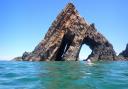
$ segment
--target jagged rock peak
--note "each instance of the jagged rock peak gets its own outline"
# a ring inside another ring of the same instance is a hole
[[[68,3],[65,8],[66,9],[74,8],[75,10],[75,5],[74,7],[73,3]]]
[[[81,17],[74,4],[72,3],[68,3],[64,9],[59,13],[61,14],[59,14],[56,19],[60,19],[61,18],[57,18],[60,17],[64,16],[62,17],[66,16],[70,16],[74,15],[79,17],[83,19],[86,23],[87,24],[89,25],[90,24],[86,21],[85,20],[83,17]]]
[[[126,49],[127,51],[128,49],[128,44],[127,42]]]
[[[92,53],[87,57],[93,61],[102,60],[115,60],[116,55],[112,45],[103,35],[98,32],[97,32],[96,28],[93,23],[91,25],[87,23],[84,18],[80,16],[78,12],[75,8],[75,7],[72,3],[68,3],[67,5],[57,17],[56,20],[54,20],[52,24],[44,38],[35,48],[33,52],[29,53],[25,52],[22,57],[24,61],[52,61],[73,60],[79,60],[79,53],[83,44],[87,44],[92,51]]]
[[[119,56],[121,56],[128,60],[128,45],[127,43],[125,50],[120,53]]]

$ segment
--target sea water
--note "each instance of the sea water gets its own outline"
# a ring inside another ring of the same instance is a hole
[[[75,61],[68,62],[64,61],[60,62],[24,62],[6,61],[1,61],[0,64],[0,89],[128,89],[128,62],[126,61],[114,61],[97,62],[91,65],[84,62],[83,61],[79,62],[73,62]]]

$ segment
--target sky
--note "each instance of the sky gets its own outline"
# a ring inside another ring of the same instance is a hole
[[[128,0],[72,0],[22,0],[0,0],[0,60],[10,60],[15,57],[20,56],[26,51],[31,52],[35,47],[44,37],[44,36],[48,30],[48,29],[57,16],[61,11],[69,2],[73,2],[73,3],[80,14],[83,17],[90,23],[95,23],[97,30],[101,33],[108,39],[110,43],[112,43],[115,50],[118,55],[122,50],[126,49],[125,48],[128,41]],[[90,48],[85,45],[84,45],[80,53],[80,57],[83,58],[87,57],[91,52]]]

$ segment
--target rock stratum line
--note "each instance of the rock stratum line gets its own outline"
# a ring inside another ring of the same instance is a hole
[[[103,60],[116,60],[117,58],[117,57],[112,45],[101,33],[97,32],[97,30],[94,24],[89,24],[84,18],[80,16],[78,12],[75,8],[75,7],[72,3],[68,3],[67,5],[57,17],[55,21],[52,24],[44,38],[35,48],[34,51],[30,53],[26,52],[24,54],[23,53],[22,60],[27,61],[59,61],[68,60],[72,60],[76,61],[79,60],[79,55],[82,45],[85,44],[92,50],[91,54],[87,57],[92,61]]]

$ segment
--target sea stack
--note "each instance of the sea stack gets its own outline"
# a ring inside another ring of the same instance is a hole
[[[33,52],[29,53],[25,52],[22,57],[22,60],[27,61],[61,61],[72,60],[76,61],[79,60],[79,53],[83,44],[86,44],[92,51],[92,52],[88,57],[91,61],[104,60],[115,60],[116,56],[116,54],[111,43],[104,37],[101,33],[97,32],[97,30],[94,24],[90,24],[82,17],[80,15],[73,4],[72,3],[68,3],[67,5],[57,17],[55,21],[52,24],[44,38],[35,48]]]
[[[127,43],[125,50],[120,53],[119,56],[121,59],[128,60],[128,45]]]

